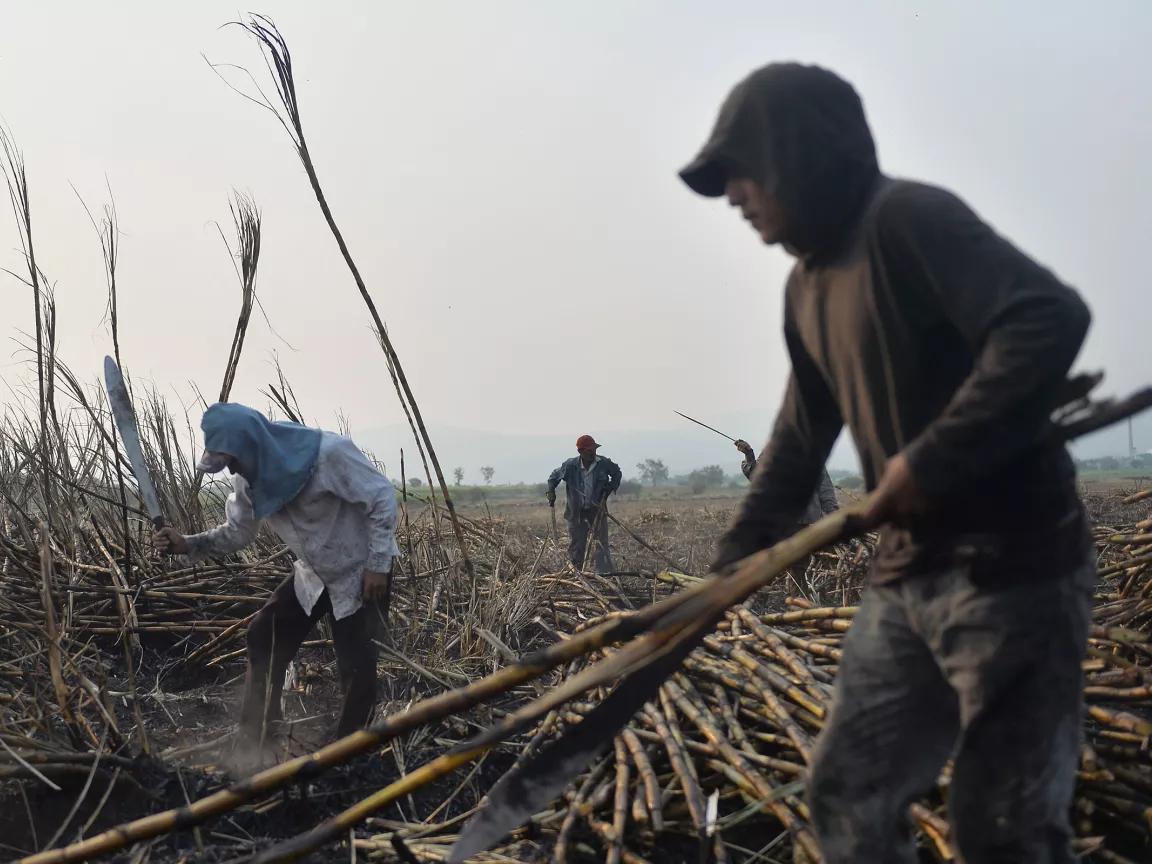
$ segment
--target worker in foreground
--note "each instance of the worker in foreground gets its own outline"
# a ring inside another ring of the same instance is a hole
[[[325,615],[332,615],[332,635],[345,701],[334,733],[340,738],[368,724],[376,702],[377,654],[373,636],[377,631],[379,607],[374,601],[386,595],[398,550],[395,542],[396,502],[393,487],[351,440],[293,423],[271,422],[254,409],[235,404],[214,404],[202,416],[205,451],[198,466],[207,475],[230,470],[233,490],[226,503],[226,523],[206,532],[185,537],[172,528],[159,529],[152,540],[159,551],[185,555],[193,562],[234,553],[253,542],[263,521],[275,531],[296,556],[293,573],[274,592],[252,620],[247,631],[248,664],[240,720],[239,750],[262,750],[267,729],[274,732],[281,719],[281,695],[287,667],[311,629]]]
[[[578,569],[584,569],[589,558],[593,559],[597,573],[610,573],[614,570],[610,554],[606,504],[608,496],[616,492],[622,480],[621,470],[615,462],[598,454],[599,445],[591,435],[581,435],[576,442],[577,456],[566,460],[548,476],[546,496],[550,507],[555,507],[557,485],[563,480],[566,488],[565,516],[569,533],[569,560]]]
[[[797,520],[794,531],[815,523],[824,516],[837,511],[839,507],[835,487],[826,468],[822,466],[818,487]],[[744,457],[740,467],[746,479],[751,480],[758,461],[755,452],[749,443],[743,439],[738,439],[734,442],[737,449]],[[812,556],[807,556],[789,568],[791,583],[788,587],[789,596],[793,593],[792,589],[799,586],[812,560]]]
[[[777,63],[751,73],[727,97],[708,143],[680,177],[699,195],[727,198],[766,244],[779,244],[797,259],[785,286],[784,337],[792,368],[776,424],[737,516],[722,540],[714,567],[720,570],[787,535],[810,500],[831,447],[845,422],[857,447],[871,497],[864,521],[882,529],[868,590],[846,640],[830,715],[814,749],[808,791],[814,825],[827,864],[912,864],[915,860],[908,804],[931,787],[948,757],[955,757],[949,792],[954,844],[965,864],[1071,862],[1069,813],[1079,753],[1082,676],[1096,562],[1070,456],[1048,433],[1062,383],[1085,337],[1091,317],[1080,296],[990,228],[967,204],[945,189],[883,176],[860,99],[850,84],[823,68]]]

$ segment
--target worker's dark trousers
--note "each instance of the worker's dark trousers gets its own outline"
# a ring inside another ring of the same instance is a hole
[[[810,809],[826,864],[913,864],[917,859],[910,830],[908,805],[932,787],[947,759],[955,758],[948,794],[954,845],[963,864],[1061,864],[1072,861],[1069,815],[1079,757],[1082,716],[1082,660],[1085,653],[1096,560],[1068,561],[1065,572],[1043,581],[1012,582],[1012,573],[981,574],[974,582],[972,568],[965,566],[869,589],[846,639],[828,724],[815,745],[809,787]]]
[[[294,578],[290,575],[275,591],[253,619],[247,632],[248,666],[240,722],[242,733],[254,736],[260,735],[262,723],[281,720],[281,696],[286,669],[313,626],[326,614],[331,614],[331,604],[327,590],[319,597],[310,615],[305,613],[295,595]],[[375,705],[377,681],[377,650],[372,638],[375,631],[371,616],[375,606],[365,605],[352,615],[333,622],[332,629],[339,675],[344,694],[344,702],[337,729],[340,737],[367,725]]]
[[[611,573],[614,569],[610,554],[606,512],[600,509],[578,512],[567,519],[570,540],[569,547],[569,558],[573,565],[579,569],[585,569],[587,565],[594,564],[597,573]],[[590,540],[593,548],[588,548]]]

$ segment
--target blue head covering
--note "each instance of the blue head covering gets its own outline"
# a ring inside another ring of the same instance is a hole
[[[206,450],[225,453],[239,461],[244,470],[256,518],[261,519],[281,509],[297,495],[308,481],[318,458],[322,432],[294,423],[270,421],[257,411],[242,405],[230,403],[217,403],[206,409],[201,422]]]

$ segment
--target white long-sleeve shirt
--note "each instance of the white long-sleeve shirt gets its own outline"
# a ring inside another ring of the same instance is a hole
[[[313,473],[299,494],[279,511],[267,516],[267,523],[297,556],[294,572],[295,595],[308,614],[327,587],[335,619],[340,620],[356,612],[362,606],[362,575],[367,570],[387,573],[399,552],[395,539],[397,505],[392,484],[383,476],[351,440],[324,431]],[[234,553],[254,541],[261,522],[255,519],[246,479],[232,475],[233,492],[226,501],[226,523],[206,532],[187,537],[189,559],[193,562]]]

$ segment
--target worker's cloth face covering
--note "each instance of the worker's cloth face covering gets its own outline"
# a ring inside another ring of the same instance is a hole
[[[779,200],[786,221],[783,244],[801,257],[828,251],[839,242],[859,214],[879,175],[876,151],[859,96],[850,84],[824,68],[781,62],[760,68],[736,85],[723,104],[711,135],[697,157],[679,173],[686,184],[699,194],[712,197],[724,196],[727,179],[737,177],[751,179]]]
[[[270,421],[257,411],[242,405],[230,403],[218,403],[209,407],[202,420],[205,450],[216,453],[225,453],[236,459],[244,469],[255,518],[262,519],[281,509],[295,497],[309,480],[318,458],[322,432],[294,423]]]

